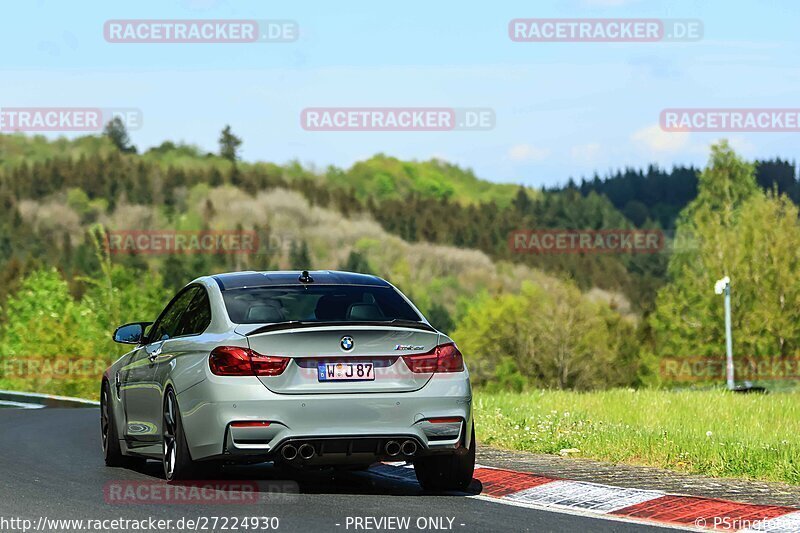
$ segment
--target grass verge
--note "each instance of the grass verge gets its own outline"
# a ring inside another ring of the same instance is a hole
[[[615,390],[585,393],[562,391],[541,391],[526,393],[489,393],[477,389],[475,393],[476,428],[481,443],[502,448],[550,454],[564,454],[613,462],[653,466],[719,477],[736,477],[800,484],[800,393],[742,395],[721,391]]]

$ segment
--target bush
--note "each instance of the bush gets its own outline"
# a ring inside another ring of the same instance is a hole
[[[476,383],[483,384],[502,378],[518,384],[511,362],[518,368],[520,376],[533,386],[560,389],[596,389],[635,383],[638,370],[638,360],[632,352],[636,346],[626,341],[633,335],[634,327],[612,310],[607,303],[591,301],[585,298],[575,286],[564,283],[553,283],[548,289],[525,282],[518,294],[504,294],[493,298],[485,294],[471,306],[452,335],[467,358],[471,358]]]

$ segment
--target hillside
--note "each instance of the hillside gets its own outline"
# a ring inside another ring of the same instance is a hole
[[[50,140],[42,135],[28,136],[21,134],[0,134],[0,168],[9,169],[21,164],[28,164],[41,163],[57,157],[65,157],[76,160],[83,156],[98,155],[107,156],[116,151],[114,146],[106,137],[96,136],[86,136],[71,140],[64,138]]]
[[[648,382],[659,357],[693,353],[685,341],[694,331],[675,337],[676,324],[691,330],[695,324],[718,324],[714,319],[680,322],[687,312],[717,312],[716,300],[684,308],[687,294],[709,295],[687,279],[688,292],[675,283],[703,252],[716,262],[719,254],[698,240],[699,248],[675,252],[534,254],[515,253],[509,246],[509,233],[521,229],[627,230],[635,226],[604,196],[572,189],[532,194],[524,188],[482,185],[471,194],[480,201],[461,201],[472,174],[438,162],[406,163],[379,155],[346,171],[331,169],[322,175],[293,163],[284,166],[268,163],[238,164],[187,146],[166,144],[141,156],[109,149],[102,139],[48,142],[18,137],[6,140],[0,174],[0,354],[24,354],[32,342],[37,348],[105,358],[119,350],[103,334],[120,322],[152,317],[175,290],[200,273],[250,269],[340,269],[375,273],[391,280],[412,298],[437,327],[451,334],[474,358],[475,381],[514,388],[528,386],[587,389]],[[108,254],[101,244],[111,231],[255,231],[261,246],[251,254]],[[785,234],[777,242],[794,239],[796,217],[786,204],[758,195],[753,164],[739,160],[724,143],[715,149],[707,179],[739,180],[752,199],[741,224],[785,217]],[[381,195],[334,183],[360,183],[372,188],[371,176],[398,184],[393,192]],[[707,184],[698,205],[717,206],[720,184]],[[427,171],[456,178],[445,180],[452,193],[427,185]],[[715,351],[717,330],[703,333],[707,351]],[[504,207],[496,199],[513,189],[514,195]],[[702,271],[716,275],[719,265]],[[734,238],[729,247],[743,245]],[[146,279],[146,291],[137,290]]]
[[[237,164],[243,173],[250,171],[264,173],[279,171],[286,180],[311,179],[324,182],[326,186],[352,190],[361,202],[371,198],[376,201],[402,199],[414,195],[434,199],[447,199],[466,205],[484,202],[495,202],[501,206],[509,205],[519,190],[519,185],[496,183],[476,177],[471,171],[440,160],[418,161],[403,161],[381,154],[357,163],[349,169],[329,168],[320,175],[293,162],[282,166],[261,162],[241,162]],[[39,163],[63,156],[73,160],[94,155],[105,157],[115,151],[113,144],[104,136],[85,136],[70,140],[63,138],[51,141],[43,136],[27,136],[20,134],[0,134],[0,166],[11,169],[14,165]],[[215,168],[221,172],[229,172],[232,163],[216,155],[204,152],[196,146],[166,141],[159,146],[151,149],[139,156],[142,160],[188,171]],[[538,192],[528,187],[527,191],[533,198]]]
[[[330,181],[353,188],[360,199],[373,198],[378,201],[403,199],[413,195],[437,199],[449,199],[464,205],[475,204],[483,202],[494,202],[503,207],[509,206],[520,187],[512,184],[498,184],[478,178],[470,171],[444,161],[436,160],[421,162],[408,162],[380,154],[366,160],[355,164],[345,173]],[[528,189],[529,195],[536,196],[534,189]]]
[[[557,203],[514,186],[495,185],[475,178],[471,173],[440,162],[406,163],[379,155],[347,172],[331,170],[319,175],[294,163],[282,166],[269,163],[237,164],[191,147],[167,143],[142,155],[118,152],[101,138],[52,142],[15,136],[3,139],[0,186],[0,300],[0,354],[21,356],[37,345],[36,357],[75,357],[106,362],[121,350],[110,342],[107,333],[121,322],[151,318],[178,288],[199,274],[248,269],[341,269],[375,273],[389,279],[409,295],[435,325],[464,341],[477,384],[494,378],[515,387],[525,383],[583,389],[638,383],[640,368],[632,338],[637,319],[624,295],[589,284],[584,294],[570,277],[568,266],[552,262],[549,274],[516,256],[507,257],[506,230],[518,224],[530,224],[536,213],[560,227],[559,214],[574,201],[585,204],[581,217],[609,217],[603,224],[617,223],[600,197],[588,200],[566,195]],[[102,244],[112,232],[171,231],[252,231],[258,235],[259,248],[250,254],[110,254]],[[516,328],[517,335],[488,346],[471,335],[481,328],[496,330],[494,308],[542,329]],[[67,384],[17,382],[13,376],[0,376],[9,387],[83,394],[95,385],[92,379]],[[556,353],[560,358],[541,367],[518,367],[518,356],[529,351],[534,341],[547,362]],[[398,183],[394,194],[371,194],[371,172]],[[621,269],[614,261],[592,274],[610,279],[609,272]],[[352,174],[341,186],[331,185],[335,179]],[[565,336],[546,333],[557,330],[571,333]],[[349,183],[363,185],[361,193]],[[585,224],[572,215],[572,223]],[[497,206],[505,196],[506,207]]]
[[[564,385],[591,388],[611,383],[630,384],[637,380],[638,364],[628,340],[635,324],[633,317],[624,318],[614,310],[627,308],[623,297],[596,291],[583,296],[574,285],[525,266],[493,261],[481,251],[424,243],[410,243],[388,233],[366,213],[347,217],[330,209],[313,205],[299,193],[279,187],[253,195],[230,185],[215,187],[200,183],[181,193],[172,208],[120,202],[112,209],[85,199],[76,188],[38,200],[22,200],[18,207],[20,227],[30,240],[49,244],[33,260],[40,268],[21,267],[17,259],[4,263],[3,273],[29,271],[14,282],[0,327],[0,351],[13,357],[30,352],[29,345],[38,346],[35,357],[75,357],[106,362],[121,349],[111,344],[106,334],[116,323],[150,318],[178,287],[201,273],[255,269],[353,269],[375,273],[388,279],[408,294],[435,325],[465,340],[476,384],[484,382],[509,365],[523,345],[472,345],[462,317],[470,316],[469,323],[482,320],[474,315],[513,295],[528,295],[518,302],[536,301],[537,312],[525,314],[525,320],[556,326],[557,313],[582,311],[570,321],[575,334],[568,339],[540,340],[545,354],[575,347],[573,374]],[[91,236],[96,231],[202,230],[252,230],[258,232],[261,245],[256,253],[239,255],[108,255],[94,245]],[[15,388],[32,388],[60,393],[85,394],[95,385],[93,380],[64,383],[42,381],[35,377],[21,380],[0,376],[0,384]],[[516,381],[551,379],[527,370],[516,371]],[[598,331],[590,351],[582,343],[582,334]],[[600,349],[606,356],[600,361],[592,358]],[[47,269],[55,266],[63,275]],[[145,292],[136,288],[146,282]]]
[[[663,281],[666,261],[663,254],[641,257],[613,254],[534,255],[513,253],[508,246],[508,235],[514,230],[543,228],[604,230],[632,227],[632,223],[603,196],[591,194],[585,196],[572,191],[545,193],[509,184],[497,184],[477,178],[472,172],[441,161],[406,162],[380,154],[345,170],[331,167],[322,173],[293,162],[283,165],[264,162],[236,163],[192,146],[168,142],[141,155],[117,152],[106,138],[86,137],[71,141],[59,140],[49,144],[41,138],[28,138],[20,135],[2,137],[0,195],[6,194],[10,200],[36,200],[71,188],[83,190],[88,202],[99,202],[113,209],[117,202],[156,205],[169,212],[188,188],[203,183],[216,187],[229,184],[253,194],[279,186],[299,192],[315,205],[328,207],[347,216],[358,213],[371,215],[385,230],[410,242],[426,242],[480,250],[493,259],[523,264],[576,282],[583,290],[598,289],[624,294],[638,312],[650,310],[657,289]]]

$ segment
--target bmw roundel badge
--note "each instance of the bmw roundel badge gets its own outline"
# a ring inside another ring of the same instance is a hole
[[[343,336],[340,342],[340,345],[343,350],[348,351],[352,350],[354,346],[354,341],[352,337],[348,336]]]

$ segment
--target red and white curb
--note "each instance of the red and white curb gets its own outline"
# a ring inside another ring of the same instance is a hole
[[[513,505],[623,521],[648,522],[655,525],[702,531],[713,530],[760,532],[800,532],[800,509],[789,507],[748,504],[709,498],[673,495],[660,491],[618,487],[587,482],[564,480],[527,473],[476,465],[474,476],[482,485],[481,494],[472,497]],[[376,474],[415,481],[413,467],[404,463],[385,463],[370,470]]]

